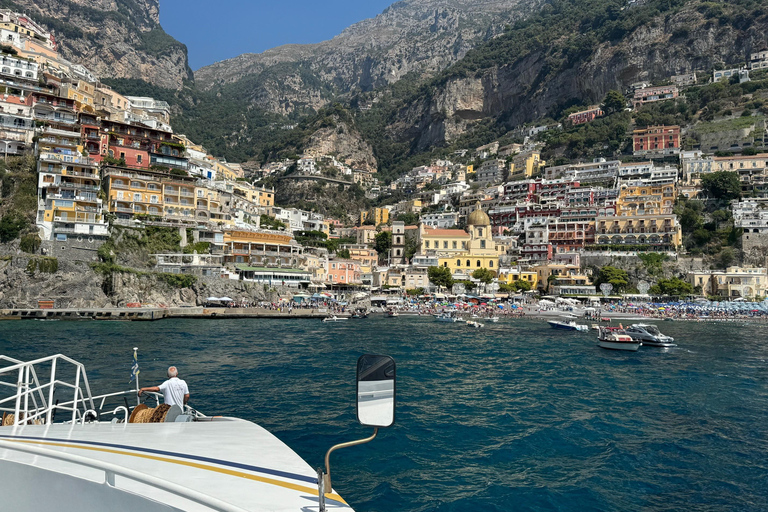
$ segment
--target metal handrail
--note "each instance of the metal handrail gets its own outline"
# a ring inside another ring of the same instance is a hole
[[[50,425],[54,408],[72,412],[72,422],[76,421],[79,415],[82,416],[79,407],[94,409],[94,402],[85,370],[85,366],[73,359],[60,354],[24,362],[0,354],[0,361],[9,361],[11,365],[0,369],[0,377],[18,371],[18,375],[15,394],[0,400],[0,405],[15,399],[14,414],[14,425],[19,425],[40,418],[45,414],[45,422]],[[57,380],[56,375],[58,360],[72,364],[76,369],[74,384]],[[69,402],[53,407],[54,391],[57,385],[73,389],[73,399]],[[41,385],[37,376],[35,365],[51,362],[50,377],[49,382]],[[30,395],[32,399],[33,411],[30,415]],[[37,401],[36,394],[40,397],[41,406]],[[82,385],[85,389],[81,389],[81,377]],[[48,395],[46,400],[45,391]]]
[[[22,452],[58,460],[102,471],[105,475],[105,484],[116,489],[115,480],[116,475],[153,487],[215,510],[223,512],[246,512],[246,510],[213,497],[175,483],[159,480],[155,477],[146,475],[137,471],[106,462],[90,459],[77,455],[56,451],[51,449],[22,445],[12,441],[0,440],[0,448]]]

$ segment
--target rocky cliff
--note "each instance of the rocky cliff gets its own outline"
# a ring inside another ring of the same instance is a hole
[[[558,32],[544,35],[538,42],[525,44],[520,40],[526,26],[475,50],[463,60],[413,95],[404,99],[396,113],[389,116],[388,132],[392,138],[412,142],[416,151],[451,142],[468,131],[479,120],[493,119],[511,128],[558,112],[563,105],[598,103],[610,89],[624,90],[632,82],[665,80],[673,75],[699,71],[705,74],[715,67],[744,65],[750,52],[766,47],[768,40],[763,29],[768,18],[763,10],[751,11],[737,3],[728,5],[697,1],[659,2],[648,1],[645,5],[631,8],[617,17],[616,23],[623,23],[623,33],[603,24],[600,30],[585,34]]]
[[[410,73],[423,76],[430,76],[462,58],[470,48],[501,33],[506,25],[521,16],[525,9],[537,4],[537,0],[400,0],[375,17],[353,25],[331,40],[312,45],[286,45],[258,54],[246,54],[202,68],[194,74],[198,86],[211,90],[243,81],[238,85],[250,102],[273,112],[289,113],[306,105],[316,110],[339,95],[355,91],[366,91],[393,83]]]
[[[180,89],[184,81],[193,79],[188,63],[186,47],[164,32],[159,22],[159,0],[2,0],[1,5],[26,13],[54,33],[62,56],[74,62],[84,65],[100,77],[141,79],[158,86],[170,89]]]
[[[14,255],[0,256],[0,308],[37,308],[37,300],[54,300],[57,308],[107,308],[121,306],[133,302],[170,306],[197,306],[204,305],[207,297],[221,297],[226,296],[255,303],[262,300],[274,300],[282,294],[290,297],[291,289],[269,290],[258,284],[212,278],[201,278],[189,287],[181,288],[171,286],[155,275],[117,272],[105,275],[93,271],[88,262],[78,262],[59,259],[59,268],[55,273],[37,272],[31,273],[28,269],[29,260],[36,257],[13,250]]]

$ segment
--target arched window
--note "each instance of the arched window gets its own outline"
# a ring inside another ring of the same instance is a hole
[[[458,268],[459,267],[461,266],[461,260],[457,260],[456,264]]]
[[[476,265],[479,269],[481,266],[481,261],[479,260],[477,260],[477,263]]]
[[[444,267],[448,267],[448,266],[447,262],[444,262]]]
[[[493,268],[494,264],[493,266],[493,261],[490,261],[489,263],[489,267],[492,268]]]
[[[471,264],[470,260],[467,260],[466,262],[466,266],[469,267],[471,266]]]

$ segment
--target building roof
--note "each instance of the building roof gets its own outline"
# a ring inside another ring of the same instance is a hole
[[[475,209],[469,216],[467,222],[467,226],[490,226],[491,222],[489,216],[482,210],[480,202],[478,201]]]
[[[463,230],[459,229],[435,229],[427,228],[425,232],[426,236],[454,237],[469,237],[468,233]]]

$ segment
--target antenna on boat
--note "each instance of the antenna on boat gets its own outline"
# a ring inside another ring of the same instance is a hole
[[[137,405],[141,404],[138,393],[140,389],[139,384],[139,373],[140,373],[137,356],[138,347],[133,347],[133,360],[131,368],[131,381],[135,381],[136,388],[137,394]]]
[[[374,427],[373,434],[367,438],[335,445],[328,450],[325,457],[325,468],[317,468],[318,484],[319,512],[325,512],[325,494],[332,491],[330,468],[330,454],[336,450],[367,443],[376,438],[379,428],[384,428],[392,426],[395,420],[396,374],[396,367],[394,359],[390,356],[365,354],[359,358],[357,364],[357,391],[356,414],[359,423],[364,426]]]

